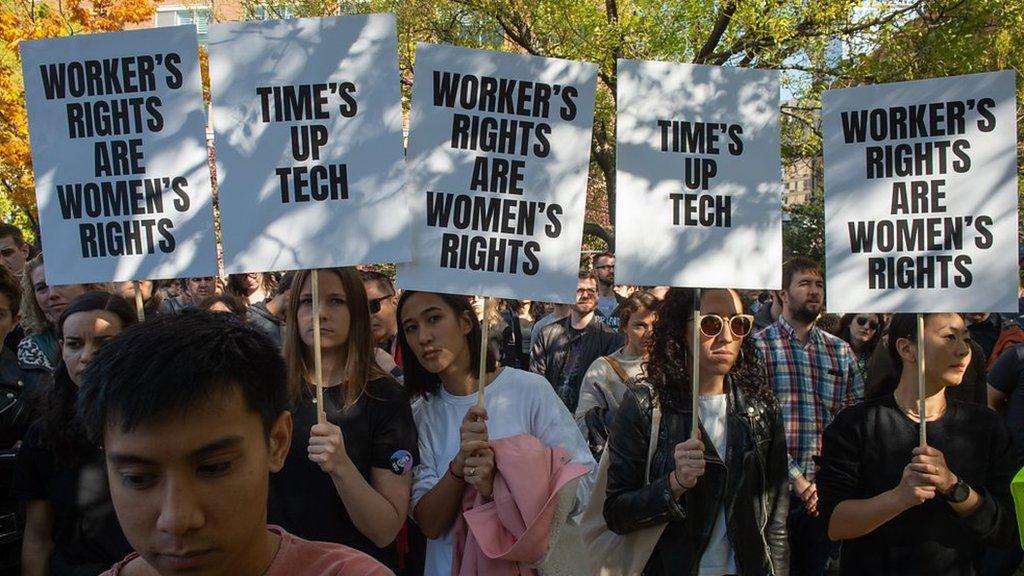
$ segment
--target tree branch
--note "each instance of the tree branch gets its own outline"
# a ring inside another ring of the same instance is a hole
[[[595,236],[603,240],[607,245],[609,251],[614,253],[615,247],[615,239],[614,234],[599,224],[592,222],[585,222],[583,231],[585,235],[589,234],[590,235]]]
[[[737,8],[737,2],[734,0],[730,0],[723,8],[716,21],[709,35],[704,44],[694,59],[694,63],[700,64],[704,64],[713,53],[715,49],[721,41]]]
[[[776,46],[783,43],[801,38],[808,38],[824,36],[849,36],[881,25],[888,24],[900,16],[916,10],[923,4],[924,0],[917,0],[912,4],[894,11],[887,15],[842,27],[836,30],[823,29],[815,30],[813,18],[807,17],[797,25],[788,37],[781,39],[770,36],[763,36],[747,39],[741,38],[732,46],[724,50],[712,53],[706,60],[717,65],[723,65],[728,59],[737,54],[744,52]]]

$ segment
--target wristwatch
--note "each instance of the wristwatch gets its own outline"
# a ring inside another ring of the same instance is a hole
[[[942,497],[948,502],[954,504],[959,504],[964,502],[969,498],[971,488],[961,479],[957,478],[957,480],[948,494],[942,494]]]

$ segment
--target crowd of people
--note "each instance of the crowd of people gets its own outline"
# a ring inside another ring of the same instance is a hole
[[[1019,319],[986,313],[926,314],[922,335],[913,314],[827,314],[823,273],[814,261],[796,257],[783,264],[781,291],[617,286],[614,254],[600,253],[586,259],[572,304],[501,300],[396,289],[391,276],[378,270],[349,268],[108,284],[51,286],[44,262],[14,226],[0,225],[0,427],[8,464],[0,523],[10,573],[42,575],[449,575],[618,573],[724,575],[916,574],[1010,576],[1022,562],[1009,481],[1024,463],[1024,334]],[[596,518],[600,542],[628,542],[634,553],[619,557],[595,549],[594,531],[577,527],[582,517]],[[927,394],[923,415],[918,404],[918,365],[923,360]],[[928,442],[919,446],[918,427],[923,419]],[[320,278],[314,307],[312,278]]]

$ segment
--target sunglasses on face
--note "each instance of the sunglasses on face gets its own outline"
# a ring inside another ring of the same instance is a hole
[[[752,330],[754,323],[754,316],[746,314],[741,314],[728,317],[724,317],[714,314],[701,314],[699,318],[699,327],[701,332],[705,337],[712,338],[717,337],[722,331],[727,323],[732,335],[741,338],[747,336]]]
[[[876,320],[863,317],[857,317],[855,322],[859,325],[857,326],[864,327],[866,324],[869,329],[874,330],[878,328],[878,323]]]
[[[368,303],[370,314],[375,314],[380,312],[382,306],[382,302],[394,296],[394,294],[388,294],[377,298],[368,300]]]

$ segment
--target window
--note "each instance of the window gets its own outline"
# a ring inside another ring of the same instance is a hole
[[[210,8],[206,7],[196,7],[174,6],[172,7],[162,7],[157,11],[155,23],[157,27],[184,25],[190,24],[196,26],[198,39],[200,44],[205,44],[209,25],[212,21],[212,13]]]
[[[291,6],[273,6],[269,8],[263,4],[256,6],[248,6],[246,9],[246,20],[257,20],[262,21],[280,19],[289,19],[297,17]]]

